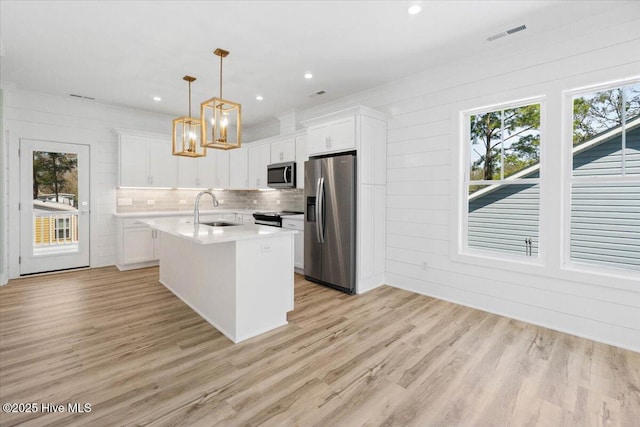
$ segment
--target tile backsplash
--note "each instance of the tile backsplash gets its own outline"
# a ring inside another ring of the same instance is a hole
[[[117,189],[117,213],[149,212],[164,211],[193,211],[195,199],[200,190],[135,189]],[[304,211],[304,190],[298,189],[284,189],[282,190],[261,191],[255,190],[214,190],[213,192],[220,203],[219,208],[232,209],[253,209],[265,211],[293,210]],[[213,204],[210,196],[202,196],[200,203],[201,209],[213,209]]]

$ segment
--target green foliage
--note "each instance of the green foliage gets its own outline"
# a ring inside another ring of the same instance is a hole
[[[59,193],[67,192],[75,194],[77,199],[77,188],[73,176],[77,166],[77,155],[68,154],[36,151],[33,156],[33,198],[36,199],[42,192],[47,191],[56,195],[56,201],[59,201]]]
[[[590,139],[601,133],[609,130],[622,124],[623,115],[626,114],[627,123],[640,115],[640,84],[623,88],[617,88],[585,95],[574,99],[573,108],[573,144],[577,145]],[[623,90],[626,90],[624,105],[623,109]]]
[[[539,161],[540,128],[540,104],[534,104],[512,109],[495,111],[471,117],[470,132],[472,146],[477,158],[471,165],[470,180],[491,180],[500,179],[503,173],[505,177],[515,173]],[[505,152],[502,160],[501,151]]]
[[[540,159],[540,104],[533,104],[516,108],[494,111],[471,116],[470,121],[470,139],[473,159],[470,169],[470,180],[495,180],[510,176],[538,163]],[[588,140],[599,134],[622,124],[622,117],[626,114],[625,121],[629,122],[640,116],[640,83],[636,85],[588,94],[574,99],[573,108],[573,141],[574,145]]]

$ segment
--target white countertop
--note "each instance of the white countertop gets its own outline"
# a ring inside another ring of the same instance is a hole
[[[294,215],[287,215],[281,218],[284,220],[292,220],[303,221],[304,219],[304,214],[298,214]]]
[[[283,228],[250,224],[246,224],[222,227],[214,227],[201,224],[194,226],[191,217],[184,217],[180,218],[163,218],[140,220],[140,222],[148,225],[152,228],[180,237],[202,244],[211,244],[242,240],[262,238],[285,234],[294,234],[298,231]]]
[[[190,216],[193,212],[193,208],[188,209],[177,211],[148,211],[140,212],[118,213],[112,214],[116,217],[125,218],[146,218],[161,217],[184,216]],[[235,213],[251,215],[255,212],[255,210],[243,209],[212,209],[210,210],[200,210],[200,216],[216,214]]]

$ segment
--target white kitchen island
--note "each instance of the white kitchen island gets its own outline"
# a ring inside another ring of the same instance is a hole
[[[140,221],[161,232],[160,282],[228,338],[237,343],[287,324],[287,312],[293,310],[294,255],[293,250],[295,230],[249,224],[219,227],[193,224],[190,218],[160,218]]]

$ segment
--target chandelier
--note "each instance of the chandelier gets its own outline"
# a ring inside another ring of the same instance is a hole
[[[203,147],[200,141],[202,135],[201,130],[201,120],[191,117],[191,83],[197,79],[187,75],[182,78],[188,82],[189,90],[189,112],[188,116],[183,116],[173,120],[172,154],[176,156],[193,157],[202,157],[206,155],[206,147]]]
[[[224,99],[222,95],[222,61],[230,52],[219,48],[214,51],[215,55],[220,57],[220,95],[201,103],[200,126],[202,147],[226,150],[241,147],[241,104]]]

